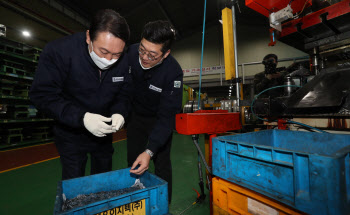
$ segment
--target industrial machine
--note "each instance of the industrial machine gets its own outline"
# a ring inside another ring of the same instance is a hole
[[[335,129],[349,129],[350,105],[349,97],[350,91],[350,0],[344,0],[343,1],[331,0],[324,1],[318,0],[283,0],[275,1],[253,0],[246,0],[246,5],[269,18],[270,25],[271,27],[269,31],[271,41],[268,45],[273,45],[280,41],[293,47],[310,54],[310,59],[309,66],[301,65],[296,65],[286,78],[285,87],[285,93],[283,97],[275,98],[256,98],[252,103],[252,112],[263,118],[275,120],[277,118],[296,118],[305,122],[307,118],[314,118],[312,124],[322,128]],[[296,85],[300,87],[293,87]]]
[[[268,123],[274,121],[279,129],[287,129],[286,123],[291,123],[308,126],[302,123],[309,119],[308,123],[313,125],[308,127],[319,132],[325,132],[314,127],[326,128],[330,129],[334,128],[349,129],[350,105],[350,0],[339,1],[335,0],[280,0],[276,1],[268,0],[246,0],[246,5],[269,18],[270,26],[269,30],[271,41],[268,45],[274,45],[277,41],[281,41],[300,50],[310,54],[310,60],[297,63],[287,68],[288,74],[285,79],[285,84],[264,90],[252,99],[243,100],[242,93],[242,85],[238,76],[237,60],[235,10],[233,5],[232,9],[226,8],[222,11],[222,22],[223,26],[226,80],[230,80],[236,87],[236,100],[222,101],[221,108],[227,110],[207,111],[201,110],[203,106],[200,102],[191,101],[185,105],[183,114],[176,115],[176,129],[180,134],[191,135],[194,143],[198,150],[198,157],[202,159],[205,166],[211,176],[211,154],[212,150],[211,139],[219,133],[243,129],[245,122],[260,119]],[[209,159],[208,165],[198,144],[198,134],[210,134]],[[266,91],[281,88],[284,92],[283,97],[258,97],[267,92]],[[197,199],[205,198],[200,159],[198,165],[201,193]],[[232,1],[235,5],[238,1]]]
[[[199,180],[200,194],[197,190],[198,195],[196,201],[197,202],[202,202],[206,196],[204,192],[204,184],[201,163],[201,159],[208,172],[207,178],[209,193],[210,202],[212,202],[211,178],[212,154],[212,138],[216,137],[218,133],[223,133],[229,131],[237,130],[241,129],[240,117],[240,113],[230,113],[226,110],[195,110],[195,113],[185,113],[176,115],[176,129],[178,133],[186,135],[191,135],[193,142],[196,147],[198,151],[198,166]],[[208,150],[205,152],[208,153],[208,160],[206,160],[204,155],[201,150],[198,142],[199,138],[199,134],[208,134],[209,136],[208,142],[209,142]]]

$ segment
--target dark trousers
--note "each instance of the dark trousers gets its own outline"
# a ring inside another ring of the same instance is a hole
[[[147,148],[148,140],[150,134],[154,126],[156,121],[156,117],[148,117],[139,115],[132,113],[129,120],[127,128],[127,155],[128,165],[130,168],[139,155],[144,152]],[[170,157],[170,153],[172,140],[172,136],[171,134],[167,141],[161,149],[154,155],[152,159],[154,163],[155,169],[155,174],[164,180],[168,182],[168,197],[169,203],[171,202],[172,190],[172,167]]]
[[[111,171],[112,169],[112,157],[114,150],[112,143],[113,142],[106,137],[106,141],[100,142],[102,141],[97,142],[89,141],[85,138],[79,138],[68,135],[62,136],[56,134],[55,139],[55,144],[58,151],[60,155],[60,159],[62,167],[62,180],[70,179],[85,176],[85,171],[87,160],[88,159],[87,154],[90,153],[91,157],[91,174],[96,174]]]

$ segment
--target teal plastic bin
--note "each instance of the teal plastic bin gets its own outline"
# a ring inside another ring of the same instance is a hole
[[[324,133],[303,132],[280,130],[267,130],[263,131],[227,136],[221,136],[213,139],[213,174],[222,178],[250,189],[272,198],[309,214],[321,215],[324,214],[335,215],[350,214],[350,135],[344,135]]]
[[[167,182],[156,176],[147,172],[139,177],[141,182],[146,188],[104,200],[89,204],[85,206],[74,209],[64,212],[62,210],[63,199],[62,194],[64,193],[67,199],[71,199],[76,197],[81,194],[85,194],[96,193],[104,191],[113,191],[131,187],[135,182],[137,176],[129,173],[130,168],[119,170],[84,177],[61,181],[58,183],[57,192],[54,210],[54,215],[84,215],[107,214],[119,214],[128,215],[134,214],[157,215],[161,215],[168,214],[168,187]]]

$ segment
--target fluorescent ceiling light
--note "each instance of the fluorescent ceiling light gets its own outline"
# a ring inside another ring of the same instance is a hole
[[[28,37],[32,36],[31,35],[30,32],[26,31],[22,31],[23,36]]]

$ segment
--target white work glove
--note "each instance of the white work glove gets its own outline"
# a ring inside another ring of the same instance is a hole
[[[112,118],[112,131],[115,132],[119,130],[123,126],[125,121],[123,116],[119,114],[113,114],[111,118]]]
[[[111,122],[112,119],[111,118],[107,118],[103,116],[98,114],[94,114],[87,112],[84,116],[83,120],[85,128],[94,135],[98,137],[103,137],[107,135],[105,134],[112,133],[112,126],[109,125],[104,122]]]

